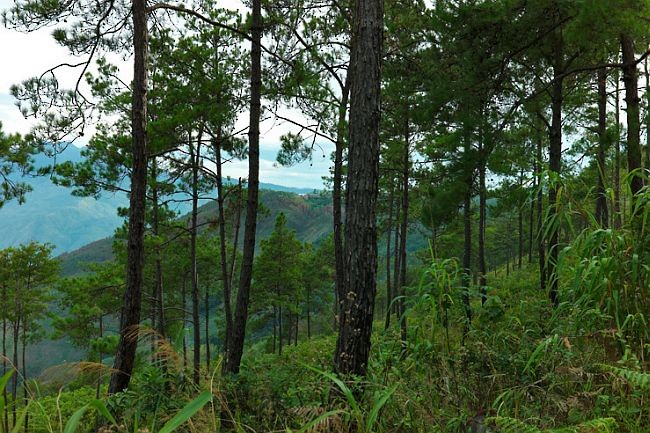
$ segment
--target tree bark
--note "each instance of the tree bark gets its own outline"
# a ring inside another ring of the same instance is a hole
[[[162,262],[160,248],[157,244],[155,250],[155,272],[154,309],[152,316],[152,325],[158,334],[158,338],[165,339],[164,306],[163,278],[162,267]],[[157,237],[160,234],[159,225],[159,203],[157,179],[158,168],[156,156],[152,158],[152,177],[153,181],[152,194],[152,234]]]
[[[596,205],[595,213],[596,220],[602,228],[608,228],[608,214],[604,175],[605,175],[606,163],[605,159],[608,148],[606,126],[607,106],[606,69],[600,69],[597,73],[598,101],[598,130],[599,140],[596,160],[598,177]]]
[[[645,114],[646,119],[646,134],[645,157],[645,162],[644,166],[646,171],[650,170],[650,71],[648,63],[648,59],[647,56],[644,62],[645,87],[645,91],[646,103],[648,108]]]
[[[634,41],[627,33],[620,36],[622,50],[623,76],[623,80],[625,88],[625,94],[627,121],[627,155],[628,171],[631,177],[630,186],[632,194],[632,214],[635,212],[636,196],[643,187],[643,179],[642,174],[638,172],[642,167],[642,161],[640,139],[640,99],[638,95],[638,76],[634,51]]]
[[[3,377],[7,371],[7,349],[6,345],[7,327],[7,317],[3,314],[2,346],[3,364]],[[9,432],[9,423],[8,406],[9,405],[5,404],[3,410],[4,432]],[[2,290],[2,304],[3,308],[6,308],[7,296],[7,287],[3,283]],[[3,397],[5,402],[7,402],[7,385],[3,389]]]
[[[205,338],[206,352],[206,365],[209,371],[210,366],[211,352],[210,348],[209,329],[209,317],[210,319],[209,310],[209,286],[207,283],[205,286],[204,309],[204,322],[205,320],[204,327]]]
[[[620,158],[621,131],[620,114],[620,78],[617,70],[615,73],[615,114],[616,128],[614,164],[613,182],[614,184],[614,197],[612,221],[612,225],[616,228],[620,228],[622,223],[621,207],[620,172],[621,163]]]
[[[27,407],[28,401],[28,377],[26,367],[26,336],[27,332],[26,325],[26,321],[23,321],[22,344],[22,379],[23,381],[22,385],[23,389],[23,402],[25,407]],[[29,429],[29,412],[26,411],[23,425],[23,429],[24,433],[28,433]]]
[[[283,323],[282,318],[282,308],[281,304],[278,308],[279,311],[278,316],[278,320],[279,324],[278,329],[278,334],[279,348],[278,355],[280,356],[282,355],[283,337],[283,331],[282,333],[283,328],[282,323]]]
[[[335,371],[341,374],[365,375],[369,356],[374,304],[376,292],[377,250],[376,239],[376,202],[378,190],[380,95],[380,76],[383,36],[383,0],[357,0],[354,5],[352,46],[350,68],[351,80],[350,134],[346,199],[345,232],[345,275],[344,296],[340,300],[342,304],[335,358]]]
[[[401,225],[400,248],[400,284],[394,288],[400,296],[398,303],[399,309],[400,330],[402,349],[406,349],[407,339],[407,321],[405,313],[405,296],[407,268],[407,249],[408,227],[409,203],[409,183],[410,161],[410,126],[408,112],[405,116],[404,145],[402,167],[402,195],[401,212],[402,216]]]
[[[472,227],[471,204],[473,180],[473,169],[470,156],[471,144],[471,135],[467,126],[465,126],[464,148],[463,159],[463,171],[465,187],[463,210],[464,238],[462,280],[463,291],[462,298],[466,319],[463,336],[467,334],[472,319],[472,315],[469,292],[471,283],[471,266],[472,244]]]
[[[251,61],[251,90],[249,132],[249,171],[247,208],[244,237],[243,258],[240,275],[239,288],[237,295],[236,307],[232,333],[223,366],[223,373],[238,373],[243,352],[252,278],[257,220],[259,180],[259,127],[261,111],[261,90],[262,84],[261,51],[262,25],[261,0],[252,0],[252,25],[251,30],[252,38]]]
[[[231,299],[232,297],[232,289],[234,286],[234,280],[236,265],[237,254],[239,242],[239,234],[241,221],[242,199],[242,182],[240,177],[238,180],[236,208],[233,235],[233,244],[230,267],[230,282],[229,286],[231,290]],[[230,308],[232,313],[232,305]]]
[[[343,153],[346,141],[345,138],[347,130],[346,125],[346,117],[349,98],[351,74],[347,72],[345,83],[342,89],[341,103],[339,107],[339,113],[337,125],[337,134],[335,146],[334,174],[333,185],[333,220],[334,242],[335,264],[335,284],[336,298],[339,303],[337,306],[337,313],[340,317],[340,300],[344,299],[344,286],[345,276],[344,253],[342,218],[342,194],[343,172]]]
[[[215,155],[217,176],[216,180],[217,186],[217,197],[219,225],[220,258],[223,292],[223,301],[225,317],[224,350],[228,347],[228,343],[232,332],[231,290],[227,259],[227,246],[225,228],[225,212],[222,167],[221,148],[222,132],[220,127],[217,132],[217,137],[214,143],[214,149]]]
[[[192,168],[192,207],[190,223],[190,251],[192,290],[191,294],[192,298],[193,361],[193,381],[197,386],[200,382],[200,357],[201,335],[199,309],[199,296],[198,277],[197,254],[198,197],[199,168],[200,158],[200,138],[202,134],[200,133],[195,147],[192,142],[191,131],[189,133],[189,145]]]
[[[520,202],[518,208],[518,265],[518,270],[522,270],[524,251],[524,233],[523,224],[524,214],[523,216],[524,208],[524,202]],[[523,168],[520,169],[519,185],[519,189],[522,190],[523,188]]]
[[[486,197],[487,193],[486,188],[486,163],[487,155],[484,154],[485,150],[482,141],[482,137],[479,138],[479,154],[480,159],[479,172],[479,213],[478,236],[478,256],[479,278],[479,285],[482,306],[487,299],[487,275],[485,255],[485,234],[487,214],[486,210],[487,206],[487,202]]]
[[[140,317],[144,259],[145,205],[147,177],[147,44],[148,38],[146,0],[134,0],[132,5],[133,25],[134,66],[132,113],[132,150],[133,164],[131,176],[131,190],[128,227],[126,284],[120,321],[120,337],[116,354],[108,392],[112,394],[125,390],[128,386],[133,370],[138,339],[133,337],[134,329],[139,325]]]
[[[186,323],[187,314],[186,309],[187,304],[186,293],[186,283],[187,277],[186,274],[183,278],[182,289],[182,316],[183,338],[183,364],[184,368],[187,367],[187,342],[185,329]]]
[[[549,290],[549,297],[554,306],[558,306],[558,276],[556,271],[559,253],[559,228],[556,223],[559,211],[559,206],[557,202],[557,196],[559,189],[559,177],[561,170],[562,144],[562,118],[563,96],[563,81],[560,77],[563,72],[563,47],[562,40],[557,40],[553,70],[555,79],[551,89],[552,118],[549,133],[549,169],[556,177],[549,189],[549,208],[551,215],[551,221],[554,226],[549,229],[548,249],[547,282]]]
[[[388,216],[386,236],[386,299],[385,325],[384,329],[388,329],[390,326],[391,311],[393,296],[391,282],[391,238],[393,227],[393,210],[394,192],[395,188],[391,181],[391,187],[388,204]]]
[[[400,226],[398,223],[401,217],[401,206],[398,206],[395,218],[394,243],[393,250],[393,260],[394,264],[393,271],[393,299],[394,299],[399,283],[401,256],[399,247],[400,243]],[[395,316],[399,316],[399,306],[395,301],[392,306],[392,311]],[[399,186],[397,192],[401,192],[401,186]]]
[[[543,149],[544,145],[543,140],[543,136],[540,129],[537,136],[536,163],[537,172],[536,174],[538,191],[537,192],[536,202],[537,214],[537,231],[535,236],[537,245],[540,282],[540,288],[544,293],[546,290],[546,260],[545,256],[546,252],[545,241],[543,234],[543,225],[544,221],[543,212],[543,203],[542,172],[541,168],[544,166],[543,161]]]

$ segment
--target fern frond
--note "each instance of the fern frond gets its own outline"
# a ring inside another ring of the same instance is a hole
[[[600,368],[626,380],[629,384],[635,387],[642,389],[650,389],[650,373],[646,373],[615,366],[604,364],[599,364]]]
[[[587,421],[575,426],[549,430],[545,430],[545,433],[614,433],[617,426],[616,421],[612,418],[600,418],[588,421]]]
[[[504,417],[498,417],[492,417],[486,418],[486,423],[496,425],[498,428],[500,433],[542,433],[539,429],[534,426],[529,425],[522,422],[514,418]]]

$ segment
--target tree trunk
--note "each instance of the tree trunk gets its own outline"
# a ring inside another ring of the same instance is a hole
[[[547,280],[549,291],[549,297],[554,306],[558,306],[558,276],[556,271],[559,253],[559,234],[558,219],[559,205],[557,202],[557,196],[559,189],[558,180],[561,170],[562,146],[562,117],[563,95],[563,81],[560,77],[554,80],[551,91],[552,119],[549,132],[549,169],[557,177],[550,186],[549,191],[549,208],[551,215],[551,219],[553,226],[549,228],[548,251]],[[554,69],[554,77],[559,77],[563,72],[561,65],[562,61],[562,43],[560,41],[556,50],[556,55]]]
[[[470,156],[471,142],[471,135],[467,126],[465,126],[464,149],[463,157],[464,159],[463,164],[465,188],[463,210],[464,237],[462,277],[462,283],[463,289],[462,300],[465,312],[466,320],[464,328],[464,336],[468,333],[472,318],[469,292],[471,283],[471,266],[472,244],[472,225],[471,204],[473,180],[473,170]]]
[[[261,57],[262,20],[261,7],[261,0],[252,0],[252,24],[251,31],[252,37],[251,62],[251,90],[249,132],[249,174],[247,208],[244,238],[243,257],[232,333],[223,366],[223,373],[238,373],[243,352],[252,277],[257,219],[259,180],[259,127],[261,111],[261,94],[262,80]]]
[[[352,45],[350,67],[351,83],[350,130],[345,225],[345,283],[342,292],[339,329],[335,357],[335,371],[342,374],[365,375],[369,356],[376,285],[377,256],[376,205],[378,188],[380,95],[380,68],[382,55],[383,5],[382,0],[359,0],[354,4]]]
[[[228,347],[228,343],[232,330],[231,293],[230,276],[229,276],[227,260],[227,246],[225,230],[225,214],[222,167],[221,148],[222,132],[220,127],[217,132],[217,137],[214,143],[214,149],[215,155],[217,176],[216,180],[217,186],[217,197],[219,226],[220,259],[223,290],[223,301],[225,317],[224,350]]]
[[[209,310],[209,285],[207,284],[205,285],[204,312],[204,322],[205,320],[204,329],[205,336],[206,354],[206,364],[208,371],[210,367],[211,352],[210,350],[209,327],[209,317],[210,319]]]
[[[535,190],[537,187],[536,177],[537,167],[537,161],[534,161],[533,166],[533,177],[532,181],[533,183],[532,187],[533,195],[531,195],[531,200],[529,212],[529,225],[528,230],[529,236],[528,243],[528,263],[532,265],[533,257],[533,242],[535,237],[534,232],[534,216],[535,211],[536,201],[534,194]]]
[[[186,293],[186,279],[187,281],[186,274],[183,278],[182,289],[182,317],[183,339],[183,366],[187,368],[187,342],[185,329],[186,325],[186,318],[187,314],[186,309],[187,304]]]
[[[648,62],[648,58],[646,57],[644,64],[645,80],[646,78],[645,88],[645,92],[647,108],[646,115],[646,135],[645,158],[645,166],[646,171],[650,170],[650,72]]]
[[[23,397],[24,407],[27,407],[28,401],[28,377],[26,367],[26,335],[27,331],[25,328],[25,321],[23,321],[22,344],[22,363]],[[23,425],[24,433],[28,433],[29,425],[29,412],[26,411]]]
[[[388,204],[388,216],[386,236],[386,301],[385,324],[385,329],[390,328],[391,309],[393,296],[391,285],[391,238],[393,227],[393,217],[394,185],[391,181],[391,187]]]
[[[606,70],[601,68],[597,73],[598,101],[598,128],[599,142],[596,160],[598,172],[596,206],[595,213],[596,219],[602,228],[608,228],[608,218],[607,199],[604,176],[605,175],[606,163],[605,159],[608,148],[606,127],[607,107]]]
[[[279,322],[278,333],[279,348],[278,355],[281,356],[282,354],[283,339],[283,335],[282,330],[283,330],[282,321],[282,306],[280,305],[278,309],[279,310],[278,319]]]
[[[162,264],[160,246],[156,244],[155,249],[155,272],[154,305],[152,317],[152,325],[158,334],[157,338],[165,339],[164,306],[163,281]],[[159,225],[159,203],[157,177],[158,169],[156,157],[153,157],[152,164],[152,219],[152,234],[156,237],[160,234]]]
[[[192,207],[190,223],[190,255],[191,267],[192,289],[192,308],[193,352],[193,381],[197,386],[200,382],[200,357],[201,335],[200,325],[199,306],[198,270],[197,261],[197,233],[198,211],[198,192],[200,153],[200,138],[202,134],[200,133],[195,148],[192,142],[191,132],[190,130],[189,143],[190,155],[192,167]]]
[[[337,301],[344,299],[344,284],[345,278],[343,234],[342,225],[342,192],[343,170],[343,153],[346,141],[345,139],[347,131],[346,117],[349,98],[351,74],[347,72],[345,83],[342,89],[341,103],[339,107],[335,153],[333,187],[333,220],[334,242],[335,264],[335,289]],[[337,315],[340,315],[340,309],[341,305],[337,304]]]
[[[133,337],[134,330],[140,323],[141,298],[143,279],[144,254],[145,212],[147,173],[147,43],[148,38],[146,0],[134,0],[132,6],[133,28],[134,64],[132,114],[132,150],[133,164],[131,176],[131,190],[128,228],[126,284],[120,320],[120,336],[109,387],[109,394],[120,392],[127,388],[133,371],[138,339]]]
[[[3,316],[2,344],[3,366],[3,377],[7,371],[7,359],[8,361],[7,352],[6,342],[7,328],[7,317]],[[3,389],[3,396],[5,403],[3,411],[3,418],[4,432],[9,433],[9,423],[8,406],[6,403],[8,401],[7,396],[7,385]],[[3,308],[6,308],[7,294],[7,289],[6,285],[2,285],[2,300]]]
[[[276,351],[277,328],[277,308],[274,304],[273,309],[273,347],[272,351],[274,355]]]
[[[241,221],[242,199],[242,182],[240,177],[238,183],[238,187],[237,192],[238,192],[236,204],[237,204],[234,223],[233,244],[230,267],[230,282],[229,286],[231,290],[231,299],[232,297],[232,289],[234,286],[234,278],[235,274],[237,253],[238,249],[239,235]],[[231,314],[232,312],[232,306],[230,306]]]
[[[12,392],[13,399],[12,412],[12,425],[16,426],[17,408],[17,400],[18,372],[18,345],[19,341],[20,321],[20,315],[17,315],[16,323],[14,323],[13,328],[13,364],[15,371],[12,378],[12,383],[13,387]]]
[[[620,82],[618,70],[615,70],[615,114],[616,128],[614,164],[614,171],[613,175],[614,189],[613,218],[612,225],[616,228],[620,228],[622,223],[621,207],[620,172],[621,161],[620,160],[620,142],[621,134],[620,111]]]
[[[536,200],[537,214],[537,230],[536,237],[538,252],[538,257],[540,281],[540,288],[542,292],[546,292],[546,262],[545,255],[546,251],[543,227],[544,220],[543,213],[543,203],[542,172],[541,168],[544,166],[543,161],[543,134],[538,131],[536,156],[537,162],[537,171],[536,175],[538,188]]]
[[[526,203],[519,203],[518,210],[518,270],[522,269],[523,262],[524,248],[523,218],[524,218],[523,214],[524,204]],[[523,167],[520,171],[519,187],[521,191],[523,188]]]
[[[393,300],[397,292],[399,284],[401,259],[400,248],[400,226],[399,222],[401,217],[401,206],[398,206],[395,218],[394,243],[393,250],[393,260],[394,264],[393,271]],[[392,305],[393,314],[397,317],[399,317],[399,305],[395,301]],[[401,192],[401,186],[398,186],[398,192]]]
[[[410,126],[408,114],[406,114],[404,134],[404,145],[402,167],[402,195],[401,212],[402,216],[401,225],[400,248],[400,284],[394,288],[399,295],[399,314],[402,350],[406,349],[407,339],[407,321],[405,313],[405,298],[407,267],[407,249],[408,227],[409,203],[409,183],[410,161]]]
[[[622,52],[623,74],[623,80],[625,88],[625,94],[627,121],[627,151],[628,173],[631,173],[631,179],[630,186],[632,194],[631,206],[633,214],[635,211],[636,197],[643,186],[643,180],[642,173],[637,172],[642,168],[642,161],[640,139],[640,110],[639,105],[640,99],[638,95],[638,78],[634,48],[634,41],[629,35],[623,34],[620,36]]]
[[[487,202],[486,197],[487,193],[486,188],[486,163],[487,155],[484,154],[485,150],[481,137],[479,140],[479,154],[480,159],[479,172],[479,212],[478,235],[478,256],[479,278],[479,284],[482,306],[487,299],[487,275],[485,255],[485,234],[487,214],[486,210],[487,206]]]
[[[311,321],[310,316],[311,310],[310,306],[311,302],[311,290],[309,287],[307,290],[307,303],[306,307],[307,311],[306,310],[307,315],[306,320],[307,318],[307,333],[308,339],[311,339]]]
[[[100,365],[100,368],[98,373],[96,391],[96,399],[99,399],[101,390],[103,369],[102,362],[103,364],[103,354],[101,348],[103,337],[103,317],[100,313],[98,320],[99,336],[100,342],[98,346],[99,347],[98,354],[98,361]]]
[[[298,309],[295,314],[295,323],[294,346],[296,346],[298,345],[298,341],[299,321],[299,316]]]

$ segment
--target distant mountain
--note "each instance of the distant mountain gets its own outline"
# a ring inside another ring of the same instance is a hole
[[[55,254],[73,251],[100,239],[110,236],[118,226],[122,224],[122,219],[117,214],[118,207],[128,207],[128,199],[125,193],[110,194],[105,192],[98,200],[88,197],[78,197],[71,195],[71,189],[55,185],[51,181],[49,177],[34,177],[27,180],[34,190],[27,197],[26,203],[22,205],[12,201],[0,209],[0,249],[32,241],[52,243],[55,247]],[[70,144],[63,153],[57,156],[57,162],[69,161],[78,162],[82,160],[81,149]],[[312,193],[313,189],[287,187],[278,185],[261,183],[259,188],[301,194]],[[36,167],[50,165],[54,161],[40,154],[36,159]],[[188,205],[184,204],[179,207],[179,212],[188,212]]]
[[[297,194],[292,192],[276,191],[263,188],[260,192],[260,201],[263,210],[258,219],[256,240],[258,245],[262,239],[268,238],[273,230],[277,214],[283,211],[286,216],[288,228],[296,231],[298,239],[304,242],[317,243],[332,232],[332,203],[331,196],[327,194]],[[63,275],[70,275],[83,271],[83,263],[102,262],[113,258],[112,250],[113,238],[108,237],[83,246],[78,249],[61,255]],[[217,204],[213,201],[205,204],[199,208],[199,221],[217,220]],[[243,239],[243,215],[239,240]],[[186,215],[178,218],[182,220],[188,219]]]
[[[32,241],[49,242],[55,245],[55,254],[76,249],[95,240],[111,234],[115,228],[121,224],[121,219],[117,216],[116,209],[127,204],[126,195],[104,194],[100,201],[87,197],[73,197],[69,188],[54,185],[48,177],[34,177],[26,180],[34,190],[27,195],[27,201],[21,205],[14,201],[7,203],[0,211],[0,225],[2,233],[0,237],[0,249]],[[80,149],[70,144],[65,151],[57,157],[57,161],[81,161]],[[49,165],[53,162],[40,154],[36,159],[36,167]]]

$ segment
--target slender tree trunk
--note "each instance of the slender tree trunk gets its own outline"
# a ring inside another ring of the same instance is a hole
[[[28,401],[28,374],[26,368],[26,335],[27,331],[25,328],[25,321],[23,322],[22,343],[22,357],[23,393],[23,401],[24,407],[27,407]],[[23,422],[24,433],[28,433],[29,425],[29,412],[26,412],[25,415],[24,424]]]
[[[472,225],[471,204],[473,181],[473,169],[470,155],[471,143],[471,135],[467,126],[465,126],[464,149],[464,167],[463,167],[465,179],[465,189],[463,211],[464,237],[463,260],[462,283],[463,289],[462,300],[465,311],[466,321],[464,328],[464,336],[468,333],[472,318],[469,293],[471,282],[471,266],[472,244]]]
[[[19,369],[18,356],[19,335],[20,327],[20,315],[18,315],[13,327],[13,364],[16,371],[13,375],[12,380],[13,389],[12,390],[13,403],[12,408],[12,425],[15,426],[17,414],[16,413],[17,392],[18,380],[18,367]]]
[[[345,375],[351,374],[365,376],[370,349],[370,338],[372,329],[374,302],[376,291],[377,252],[376,213],[375,209],[378,189],[380,94],[380,69],[382,53],[383,13],[383,0],[359,0],[354,3],[352,45],[350,66],[351,82],[350,135],[346,199],[345,248],[345,283],[342,291],[339,329],[335,357],[335,371]]]
[[[524,203],[519,203],[518,210],[518,269],[522,270],[524,251],[524,233],[523,224],[524,214],[523,216]],[[523,190],[523,167],[520,171],[519,188]]]
[[[155,272],[154,305],[152,317],[152,325],[158,334],[158,338],[165,339],[164,306],[163,282],[162,263],[160,246],[155,245]],[[159,204],[157,176],[158,172],[157,159],[153,156],[152,165],[152,184],[152,234],[157,237],[160,233],[159,226]]]
[[[183,338],[183,366],[187,368],[187,362],[188,358],[187,353],[187,342],[185,329],[186,327],[186,321],[187,315],[186,308],[187,304],[186,293],[186,281],[187,279],[185,275],[183,278],[182,291],[182,316]]]
[[[299,316],[298,309],[295,314],[295,326],[294,346],[296,346],[298,345],[298,341],[299,323]]]
[[[487,155],[484,154],[485,150],[482,137],[479,138],[479,154],[480,159],[479,172],[479,213],[478,236],[478,256],[479,278],[479,284],[482,306],[487,299],[487,275],[485,255],[485,234],[487,214],[486,210],[487,206],[487,202],[486,197],[487,193],[486,188],[486,163]]]
[[[552,119],[549,134],[549,170],[558,178],[561,171],[562,145],[562,117],[563,95],[563,80],[558,78],[554,81],[551,91]],[[554,306],[557,306],[559,302],[558,295],[558,276],[556,271],[559,253],[559,228],[557,225],[557,218],[559,210],[559,205],[557,202],[557,195],[559,190],[559,186],[556,179],[551,185],[549,191],[549,208],[555,225],[549,229],[547,276],[550,299]],[[554,69],[554,76],[559,77],[563,72],[561,64],[563,61],[563,46],[560,40],[557,45]]]
[[[401,206],[398,205],[395,220],[393,258],[394,265],[393,272],[393,296],[397,294],[397,289],[399,285],[401,272],[400,270],[401,266],[400,241],[401,236],[400,233],[400,226],[399,222],[401,217]],[[399,318],[399,306],[397,302],[394,302],[392,306],[393,313]],[[398,192],[401,192],[401,186],[398,187]]]
[[[646,134],[645,157],[645,166],[646,171],[650,170],[650,71],[648,63],[648,58],[646,57],[644,64],[644,70],[646,82],[645,85],[645,93],[647,108],[645,115],[646,127]]]
[[[618,70],[615,70],[615,112],[616,128],[614,164],[614,171],[613,175],[614,189],[613,217],[613,221],[612,225],[616,228],[620,228],[622,224],[621,205],[620,170],[621,165],[620,150],[621,134],[620,111],[620,82]]]
[[[201,138],[201,131],[195,147],[192,142],[191,131],[189,137],[189,145],[192,168],[192,207],[190,225],[190,256],[191,266],[192,288],[193,356],[193,381],[197,386],[200,382],[200,359],[201,337],[199,309],[199,295],[198,278],[197,255],[198,195],[198,191]]]
[[[402,216],[401,225],[400,248],[400,284],[395,288],[400,297],[399,302],[399,313],[401,337],[402,349],[405,350],[407,343],[407,320],[405,312],[405,307],[407,264],[407,249],[408,227],[409,205],[409,184],[410,162],[410,125],[408,111],[405,117],[404,142],[402,174],[402,195],[401,212]]]
[[[348,132],[346,118],[349,98],[351,74],[347,72],[345,83],[342,89],[341,103],[339,107],[335,153],[333,187],[333,219],[334,241],[335,265],[335,286],[336,298],[339,303],[344,297],[344,287],[345,275],[343,234],[342,221],[342,193],[343,171],[343,153],[346,141],[345,137]],[[336,315],[340,315],[340,306],[338,302],[336,307],[337,311]]]
[[[279,309],[278,319],[279,323],[278,333],[279,349],[278,355],[280,356],[282,355],[283,337],[283,329],[282,322],[283,324],[282,317],[282,306],[280,305],[278,309]]]
[[[627,153],[628,173],[631,173],[642,168],[642,162],[640,138],[640,99],[638,95],[638,76],[634,48],[634,41],[628,34],[622,34],[620,38],[621,42],[623,66],[623,80],[625,87],[625,94],[627,121]],[[631,179],[630,186],[632,194],[632,213],[635,212],[636,197],[643,186],[643,178],[641,173],[636,173],[631,175]]]
[[[262,84],[261,51],[262,25],[261,0],[252,0],[252,24],[251,31],[252,37],[251,62],[251,89],[249,134],[249,172],[247,209],[245,226],[243,255],[233,328],[223,367],[223,373],[238,373],[243,352],[252,277],[257,219],[259,180],[259,127],[261,111],[261,90]]]
[[[7,349],[6,345],[7,325],[7,319],[6,315],[3,315],[2,345],[3,365],[3,377],[7,372]],[[8,406],[6,403],[8,402],[7,395],[7,385],[3,389],[3,396],[5,403],[3,410],[3,418],[4,432],[7,433],[9,432],[9,423]],[[6,310],[7,292],[7,287],[3,283],[2,290],[2,305]]]
[[[242,199],[242,182],[240,177],[238,183],[238,189],[237,204],[234,223],[233,244],[230,267],[230,282],[229,286],[231,290],[231,299],[232,297],[232,289],[234,286],[234,279],[236,267],[236,263],[238,247],[239,243],[239,234],[241,221]],[[229,307],[232,313],[232,306]]]
[[[532,178],[533,186],[533,195],[531,196],[531,200],[529,212],[529,232],[528,259],[528,263],[532,265],[533,259],[533,243],[535,238],[534,231],[534,214],[536,203],[536,199],[534,195],[534,192],[537,187],[536,177],[537,169],[537,161],[534,161],[533,168],[533,180]]]
[[[386,297],[385,330],[390,327],[391,310],[393,295],[391,285],[391,238],[393,227],[393,210],[394,192],[395,188],[391,181],[391,187],[388,204],[388,216],[386,236]]]
[[[120,336],[109,387],[109,395],[127,389],[133,370],[138,339],[133,337],[135,327],[139,326],[143,279],[144,257],[145,209],[147,175],[147,76],[148,38],[146,0],[134,0],[132,4],[133,27],[134,65],[132,114],[132,152],[133,164],[131,176],[131,190],[128,228],[126,286],[123,301],[120,322]]]
[[[223,301],[225,317],[224,350],[228,347],[228,343],[232,330],[231,292],[230,278],[228,270],[227,257],[227,246],[225,228],[225,214],[222,167],[221,146],[222,146],[221,127],[217,132],[217,137],[214,143],[214,148],[216,163],[217,179],[216,177],[219,226],[220,259],[222,280],[223,284]],[[236,224],[237,230],[238,232],[238,224]]]
[[[307,333],[308,339],[311,339],[311,321],[310,317],[311,309],[310,307],[311,303],[311,289],[307,287],[307,303],[306,308],[307,318],[306,316],[307,322]]]
[[[273,309],[273,354],[275,354],[276,350],[277,329],[277,308],[274,304]]]
[[[602,228],[608,228],[608,218],[607,199],[604,179],[606,167],[606,163],[605,159],[608,148],[606,126],[607,108],[606,69],[600,69],[597,73],[598,101],[598,128],[599,142],[596,160],[597,164],[598,176],[596,207],[595,211],[596,219]]]
[[[206,284],[205,288],[204,309],[205,307],[204,314],[204,318],[205,322],[204,327],[205,336],[206,354],[206,366],[209,371],[210,365],[211,353],[210,349],[209,326],[209,320],[210,316],[209,311],[209,285]]]
[[[100,313],[98,320],[99,336],[100,341],[98,353],[98,361],[100,365],[100,368],[98,373],[96,391],[96,399],[100,399],[101,387],[102,383],[103,365],[102,367],[103,359],[103,355],[101,347],[101,343],[103,339],[103,317]]]

